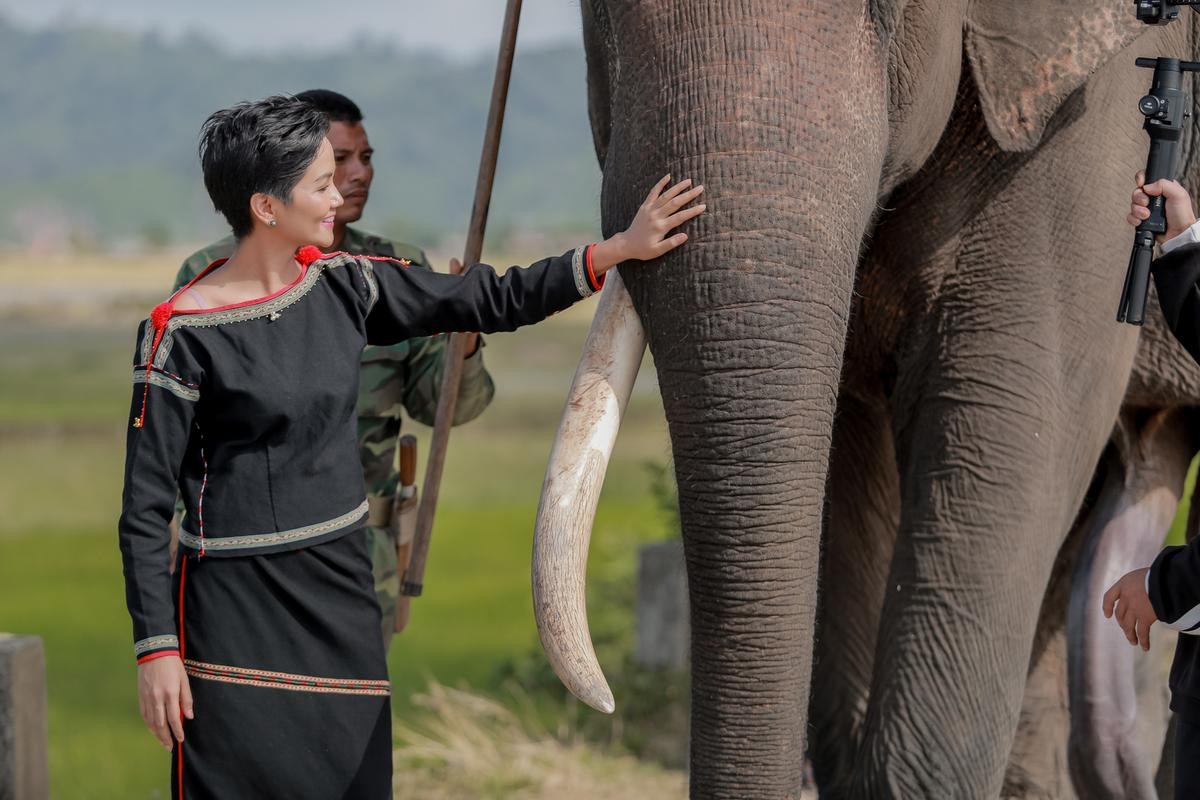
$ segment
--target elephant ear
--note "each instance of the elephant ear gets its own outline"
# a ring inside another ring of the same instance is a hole
[[[1087,77],[1139,35],[1145,26],[1135,18],[1133,2],[1126,0],[971,0],[965,23],[965,46],[971,69],[979,91],[983,113],[992,136],[1004,151],[1028,151],[1039,143],[1047,123],[1065,99],[1083,84]]]

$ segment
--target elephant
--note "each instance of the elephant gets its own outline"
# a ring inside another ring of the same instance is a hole
[[[606,236],[632,219],[647,177],[666,171],[705,183],[708,213],[690,227],[688,245],[606,287],[551,457],[533,545],[535,614],[546,653],[569,688],[599,710],[614,704],[590,646],[582,588],[591,516],[643,333],[655,363],[672,445],[692,612],[692,797],[797,798],[807,750],[824,796],[859,798],[1058,796],[1066,769],[1055,754],[1070,751],[1072,780],[1115,795],[1147,793],[1145,757],[1130,747],[1106,755],[1105,720],[1132,695],[1133,654],[1115,651],[1109,629],[1098,628],[1097,576],[1160,542],[1196,444],[1199,377],[1171,338],[1114,322],[1131,235],[1121,219],[1147,144],[1132,113],[1150,75],[1133,67],[1134,55],[1192,55],[1198,35],[1194,19],[1143,28],[1125,0],[847,0],[843,2],[582,0],[589,115],[602,174],[601,217]],[[1071,717],[1054,690],[1072,675]],[[1184,176],[1200,178],[1188,131]],[[1070,746],[1045,748],[1070,725]],[[1095,662],[1108,656],[1124,667],[1105,673]],[[1133,535],[1139,547],[1113,546]]]

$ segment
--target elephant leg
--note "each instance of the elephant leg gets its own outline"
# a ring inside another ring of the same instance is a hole
[[[863,797],[996,797],[1000,792],[1025,693],[1034,636],[1052,566],[1106,437],[1093,420],[1115,413],[1121,385],[1095,387],[1098,398],[1069,397],[1080,409],[1079,416],[1049,414],[1030,391],[1010,390],[991,373],[1000,363],[984,356],[949,368],[931,381],[909,426],[910,441],[902,443],[902,519],[880,629],[866,728],[852,794]],[[1023,376],[1027,387],[1054,373],[1047,354],[1026,353],[1018,360],[1043,374]],[[1066,382],[1059,378],[1056,391],[1068,396]],[[965,403],[972,391],[988,395]],[[969,378],[957,373],[983,367]]]
[[[1069,728],[1069,714],[1066,681],[1067,642],[1060,615],[1053,633],[1034,651],[1017,728],[1000,796],[1004,798],[1021,798],[1025,800],[1067,800],[1074,797],[1069,773],[1066,742]],[[1044,608],[1042,621],[1049,621]],[[1060,604],[1056,610],[1063,612]]]
[[[939,160],[893,200],[895,211],[873,247],[899,254],[886,264],[893,282],[905,284],[908,318],[895,343],[896,385],[891,395],[901,488],[901,522],[882,615],[864,737],[853,780],[854,797],[999,797],[1020,717],[1041,608],[1055,559],[1076,516],[1118,414],[1136,344],[1135,332],[1115,323],[1110,309],[1121,288],[1128,231],[1109,221],[1143,155],[1111,108],[1136,103],[1138,88],[1119,79],[1117,58],[1062,109],[1036,152],[1011,160],[978,134],[979,108],[963,107]],[[954,235],[930,247],[914,246],[912,236],[959,209],[964,184],[978,188],[978,201]],[[1054,215],[1033,212],[1033,198],[1068,198]],[[878,274],[870,285],[884,285],[888,275]]]
[[[1071,720],[1067,677],[1068,663],[1067,615],[1073,577],[1099,501],[1112,475],[1106,458],[1098,466],[1075,524],[1058,554],[1040,613],[1023,703],[1001,794],[1001,798],[1052,798],[1063,800],[1076,797],[1070,773],[1067,749]]]
[[[1067,640],[1066,621],[1072,574],[1079,556],[1084,534],[1081,525],[1077,524],[1058,553],[1039,615],[1022,706],[1000,797],[1047,800],[1067,800],[1075,797],[1068,765],[1067,743],[1070,725],[1070,715],[1067,685]],[[1093,478],[1092,487],[1098,487],[1101,480]],[[1096,493],[1090,490],[1089,499]]]
[[[839,397],[826,496],[827,505],[810,712],[809,749],[818,786],[827,793],[851,775],[854,757],[866,711],[879,620],[899,517],[898,481],[887,406],[883,395],[844,387]]]
[[[1000,792],[1024,697],[1037,624],[1053,563],[1085,492],[1109,428],[1099,421],[1115,416],[1123,384],[1119,376],[1091,383],[1087,394],[1079,381],[1057,373],[1063,356],[1029,344],[1051,341],[1049,318],[1039,323],[1027,314],[1029,329],[1017,335],[966,329],[935,346],[941,354],[973,353],[971,359],[932,363],[910,415],[900,426],[902,520],[880,628],[866,728],[853,794],[863,797],[996,797]],[[1089,371],[1100,378],[1109,373],[1096,362]],[[1110,334],[1105,344],[1120,353]]]
[[[1182,494],[1186,474],[1197,445],[1193,413],[1178,408],[1154,412],[1123,412],[1117,430],[1117,446],[1109,449],[1103,490],[1085,525],[1085,545],[1073,581],[1068,627],[1070,636],[1070,685],[1072,720],[1070,743],[1070,768],[1079,794],[1089,798],[1156,798],[1155,776],[1168,719],[1162,664],[1165,650],[1154,639],[1174,643],[1161,628],[1153,633],[1154,645],[1149,653],[1130,647],[1121,630],[1100,613],[1101,596],[1114,581],[1128,571],[1149,564],[1160,549]]]

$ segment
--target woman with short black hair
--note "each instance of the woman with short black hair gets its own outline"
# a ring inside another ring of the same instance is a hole
[[[139,702],[144,721],[173,755],[172,796],[216,797],[363,798],[391,796],[390,691],[368,556],[362,535],[367,509],[354,429],[359,357],[363,346],[450,331],[505,331],[532,324],[600,289],[605,271],[622,261],[653,259],[684,243],[687,234],[669,232],[705,209],[693,202],[703,189],[663,178],[652,190],[628,230],[607,240],[498,275],[484,264],[456,276],[408,269],[403,261],[320,252],[332,242],[334,212],[342,201],[335,188],[326,117],[295,97],[273,97],[215,112],[203,126],[200,154],[206,188],[239,240],[234,256],[214,263],[158,307],[139,329],[119,535],[139,673]],[[178,491],[185,505],[176,569],[168,570],[168,526]]]

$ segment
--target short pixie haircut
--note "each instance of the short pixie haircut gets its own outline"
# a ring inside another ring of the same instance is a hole
[[[315,158],[329,127],[328,117],[311,104],[291,96],[276,95],[257,101],[240,103],[214,113],[205,121],[200,133],[199,154],[205,185],[216,210],[222,214],[231,226],[234,236],[239,239],[251,232],[253,225],[249,202],[254,193],[264,193],[290,204],[293,189]]]

